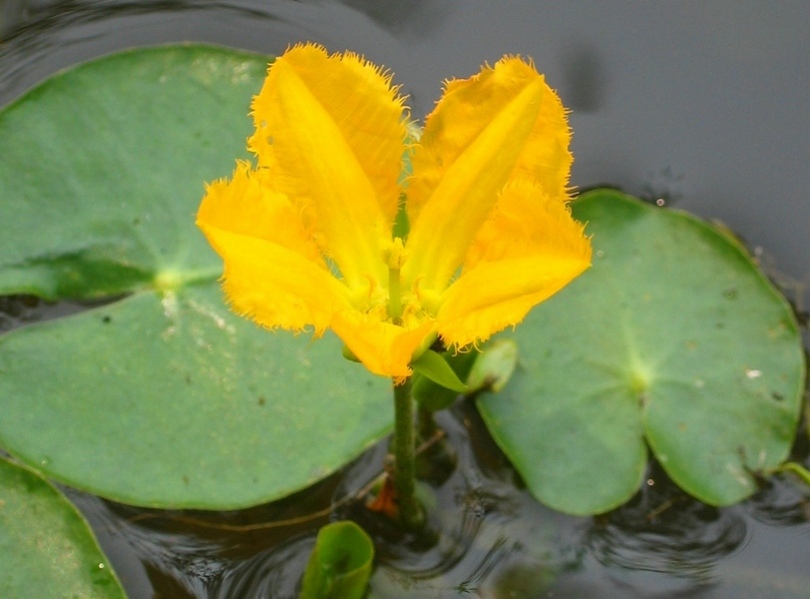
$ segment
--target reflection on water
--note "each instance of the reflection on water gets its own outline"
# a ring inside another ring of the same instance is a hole
[[[307,558],[313,547],[315,541],[310,538],[298,538],[280,547],[260,553],[238,564],[211,587],[209,597],[219,599],[230,599],[240,597],[270,597],[282,599],[295,599],[298,595],[298,581],[306,565]]]
[[[376,23],[398,37],[411,39],[431,36],[439,28],[444,18],[456,8],[455,3],[432,0],[399,0],[395,2],[380,2],[380,0],[338,0],[343,4],[363,13]]]
[[[575,112],[584,113],[597,111],[604,103],[607,85],[607,75],[605,71],[605,66],[595,48],[586,44],[579,44],[563,52],[562,63],[564,77],[565,97],[566,106]]]

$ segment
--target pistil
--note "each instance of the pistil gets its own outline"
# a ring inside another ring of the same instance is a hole
[[[404,258],[404,245],[401,238],[397,237],[392,242],[388,252],[387,259],[389,271],[389,288],[388,315],[392,323],[400,326],[403,310],[401,295],[401,285],[400,276],[401,268]]]

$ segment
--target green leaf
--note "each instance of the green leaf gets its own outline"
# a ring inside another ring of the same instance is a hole
[[[498,339],[486,344],[483,350],[474,350],[463,352],[446,352],[440,356],[450,368],[459,383],[463,380],[467,380],[464,391],[453,390],[417,372],[411,393],[422,409],[433,412],[449,408],[458,397],[459,393],[471,394],[486,390],[500,391],[512,375],[517,361],[517,347],[512,339]],[[458,389],[458,385],[453,385]]]
[[[459,392],[442,385],[428,377],[418,373],[414,375],[414,380],[411,392],[414,398],[422,409],[433,412],[445,409],[451,406],[459,396]],[[467,352],[446,352],[440,356],[452,370],[456,378],[460,381],[467,376],[478,354],[477,350]],[[469,387],[465,392],[470,392]]]
[[[220,263],[192,222],[206,182],[232,173],[236,157],[246,157],[245,138],[252,128],[248,115],[250,98],[260,87],[267,64],[267,57],[198,46],[133,50],[82,65],[51,78],[0,112],[0,219],[7,233],[0,237],[0,294],[29,293],[48,298],[93,298],[198,280],[215,280],[221,272]]]
[[[361,599],[365,595],[372,568],[374,553],[373,542],[361,527],[350,521],[341,521],[326,525],[319,531],[316,544],[305,571],[300,599]]]
[[[106,599],[124,598],[125,594],[84,519],[63,495],[33,471],[11,463],[0,456],[0,573],[0,598],[13,599],[70,598],[74,597]]]
[[[789,305],[761,273],[739,244],[707,223],[685,213],[657,208],[608,189],[583,194],[573,205],[574,215],[587,224],[595,249],[593,267],[558,294],[534,310],[513,335],[521,350],[518,370],[502,394],[480,398],[479,408],[492,434],[520,472],[532,493],[541,501],[563,511],[579,514],[603,512],[621,504],[637,491],[644,475],[648,445],[671,478],[686,491],[707,504],[726,505],[744,499],[757,488],[752,473],[771,470],[786,458],[797,427],[804,383],[804,358],[798,328]]]
[[[431,350],[427,350],[416,360],[411,363],[413,370],[421,375],[446,388],[459,393],[463,393],[468,390],[467,386],[462,382],[443,356],[437,352]]]
[[[158,507],[237,508],[278,498],[306,486],[336,470],[388,432],[392,423],[387,380],[346,361],[334,336],[313,343],[308,336],[266,332],[229,312],[218,285],[222,264],[193,223],[205,182],[230,174],[252,128],[247,116],[252,95],[259,90],[267,65],[266,57],[194,45],[134,50],[89,63],[57,75],[0,112],[0,223],[0,293],[33,293],[46,298],[104,298],[118,301],[66,318],[19,329],[0,337],[0,446],[58,481],[122,502]]]

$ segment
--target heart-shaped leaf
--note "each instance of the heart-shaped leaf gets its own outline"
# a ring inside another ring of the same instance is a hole
[[[228,312],[218,285],[222,265],[193,223],[205,182],[230,174],[252,128],[248,116],[251,96],[259,90],[268,64],[266,57],[202,46],[180,46],[128,51],[56,75],[0,112],[0,223],[0,294],[30,293],[47,298],[105,298],[119,300],[70,317],[22,328],[0,337],[0,446],[59,481],[123,502],[160,507],[238,508],[286,495],[334,471],[384,435],[393,423],[387,382],[344,360],[334,337],[313,343],[305,336],[266,332]]]
[[[645,470],[648,445],[671,478],[690,494],[710,504],[726,505],[743,499],[757,489],[752,474],[773,468],[786,458],[798,423],[804,380],[804,358],[799,331],[789,305],[762,274],[738,242],[711,225],[683,212],[657,208],[608,189],[583,194],[573,205],[574,215],[586,225],[595,249],[593,267],[557,295],[534,310],[513,335],[519,346],[518,369],[502,393],[483,397],[478,406],[495,439],[517,467],[535,496],[552,507],[576,514],[600,513],[623,503],[637,491]]]

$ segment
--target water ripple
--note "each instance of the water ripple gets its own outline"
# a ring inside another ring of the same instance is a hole
[[[648,477],[648,484],[626,505],[596,520],[586,536],[586,545],[597,561],[612,570],[618,577],[626,580],[628,572],[660,574],[680,579],[688,586],[698,587],[714,582],[712,573],[717,561],[741,548],[747,538],[747,525],[739,510],[732,508],[721,509],[706,505],[685,495],[667,480],[661,468],[653,464]]]

